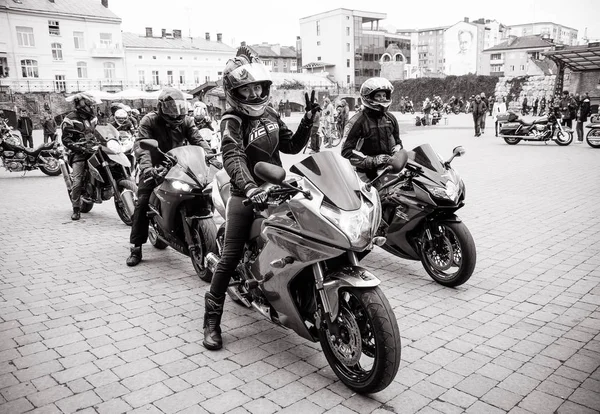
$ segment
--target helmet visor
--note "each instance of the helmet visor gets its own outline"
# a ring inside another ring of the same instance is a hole
[[[176,117],[187,114],[187,105],[185,100],[168,100],[161,103],[161,107],[162,113],[168,116],[172,117]]]
[[[227,75],[227,84],[233,89],[252,83],[261,82],[269,82],[270,85],[271,78],[270,74],[266,68],[262,63],[249,63],[241,66],[235,69],[228,74]]]

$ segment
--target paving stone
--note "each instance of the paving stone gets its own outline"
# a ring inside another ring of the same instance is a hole
[[[56,402],[56,405],[65,413],[71,413],[76,412],[88,407],[91,407],[102,402],[98,395],[92,391],[87,391],[80,394],[73,395],[69,397],[62,399]]]
[[[194,388],[175,393],[169,396],[155,402],[153,403],[164,413],[174,413],[196,405],[207,399],[198,390]]]
[[[312,389],[300,383],[295,382],[287,385],[271,392],[265,396],[276,404],[282,407],[286,407],[304,398],[313,393]]]
[[[594,391],[580,388],[575,390],[573,394],[569,396],[569,400],[589,408],[596,409],[600,409],[600,394],[597,389]]]
[[[260,399],[253,400],[245,404],[244,404],[243,408],[249,412],[255,414],[270,414],[280,412],[281,408],[270,400],[263,398],[258,398]]]
[[[571,401],[565,401],[558,409],[556,412],[559,414],[597,414],[599,410],[592,409],[575,403]]]
[[[174,393],[167,387],[161,383],[158,383],[127,394],[122,397],[128,404],[135,408],[137,408],[161,399]]]
[[[26,398],[36,407],[42,407],[50,404],[67,397],[73,395],[73,393],[67,386],[63,385],[58,385],[53,387],[45,389],[41,391],[30,395]]]
[[[491,390],[482,397],[481,396],[481,400],[504,410],[508,411],[514,407],[522,398],[522,396],[518,394],[496,387]]]
[[[498,384],[498,382],[478,374],[472,374],[456,385],[455,386],[456,389],[464,392],[475,397],[481,397],[493,388]]]
[[[34,408],[28,400],[24,398],[20,398],[15,400],[1,404],[0,405],[0,412],[11,414],[18,414],[28,412]]]
[[[317,405],[325,409],[330,409],[341,403],[344,399],[342,397],[327,389],[320,389],[320,390],[308,396],[307,399]]]
[[[95,407],[99,414],[116,414],[130,412],[132,408],[126,402],[121,399],[114,399],[109,401],[99,404]]]
[[[284,414],[307,413],[312,413],[319,414],[324,412],[325,410],[309,401],[304,399],[295,403],[290,406],[283,409],[279,412]]]
[[[425,397],[410,390],[407,390],[397,397],[389,401],[386,405],[393,408],[395,412],[400,412],[408,414],[415,413],[424,407],[428,405],[431,401],[430,399]]]
[[[212,398],[201,403],[201,406],[207,410],[212,413],[218,414],[227,412],[232,409],[236,407],[241,406],[247,403],[250,399],[249,397],[240,392],[236,390],[231,390],[220,395]]]

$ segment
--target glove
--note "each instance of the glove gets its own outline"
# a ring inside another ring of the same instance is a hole
[[[157,181],[157,182],[163,179],[164,175],[165,175],[166,169],[163,165],[155,167],[150,167],[143,170],[141,174],[144,179],[144,182],[152,180]]]
[[[375,168],[378,168],[388,164],[391,158],[392,157],[386,154],[381,154],[374,157],[373,161]]]
[[[311,120],[316,112],[321,110],[321,108],[315,99],[315,91],[313,90],[311,94],[310,99],[308,93],[305,93],[305,111],[306,111],[305,115],[306,119]]]
[[[210,159],[209,158],[208,163],[218,169],[222,169],[223,168],[223,164],[215,157],[214,157]]]
[[[400,144],[396,145],[392,148],[392,154],[396,154],[398,152],[403,149],[403,146],[401,142]]]
[[[268,198],[268,195],[266,191],[262,189],[258,188],[252,188],[246,192],[246,197],[250,199],[254,205],[260,208],[260,207],[264,206]]]

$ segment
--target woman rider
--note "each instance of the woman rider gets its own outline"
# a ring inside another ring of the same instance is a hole
[[[269,73],[259,58],[255,57],[246,47],[240,47],[235,58],[228,61],[223,74],[223,84],[229,109],[225,112],[221,120],[222,148],[224,168],[231,178],[231,196],[227,204],[225,238],[222,256],[216,268],[209,291],[205,294],[204,335],[203,345],[209,350],[216,350],[222,347],[221,329],[220,325],[226,291],[231,277],[239,262],[254,218],[253,206],[243,206],[243,200],[249,198],[255,206],[263,205],[267,199],[267,193],[259,187],[264,182],[254,174],[253,168],[258,162],[262,161],[281,166],[280,153],[296,154],[304,148],[310,136],[314,113],[321,110],[314,98],[314,90],[310,100],[306,93],[306,112],[296,132],[292,133],[281,119],[276,110],[268,106],[271,82]]]

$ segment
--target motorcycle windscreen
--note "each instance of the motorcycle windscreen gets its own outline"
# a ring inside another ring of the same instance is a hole
[[[437,153],[433,149],[429,144],[424,144],[414,148],[414,149],[408,153],[408,158],[418,164],[422,167],[429,170],[436,172],[443,175],[446,171],[442,161]]]
[[[107,125],[97,125],[95,129],[95,136],[101,141],[107,142],[112,139],[119,140],[120,133],[113,125],[109,124]]]
[[[207,185],[211,182],[214,175],[211,170],[207,165],[205,161],[205,152],[201,147],[192,145],[187,145],[172,149],[168,153],[177,157],[178,163],[171,171],[178,170],[192,174],[194,179],[203,187]]]
[[[360,194],[360,181],[349,161],[341,156],[329,151],[325,151],[310,156],[290,168],[290,172],[303,176],[307,179],[324,194],[324,200],[330,204],[342,210],[350,211],[360,208],[362,202]]]

